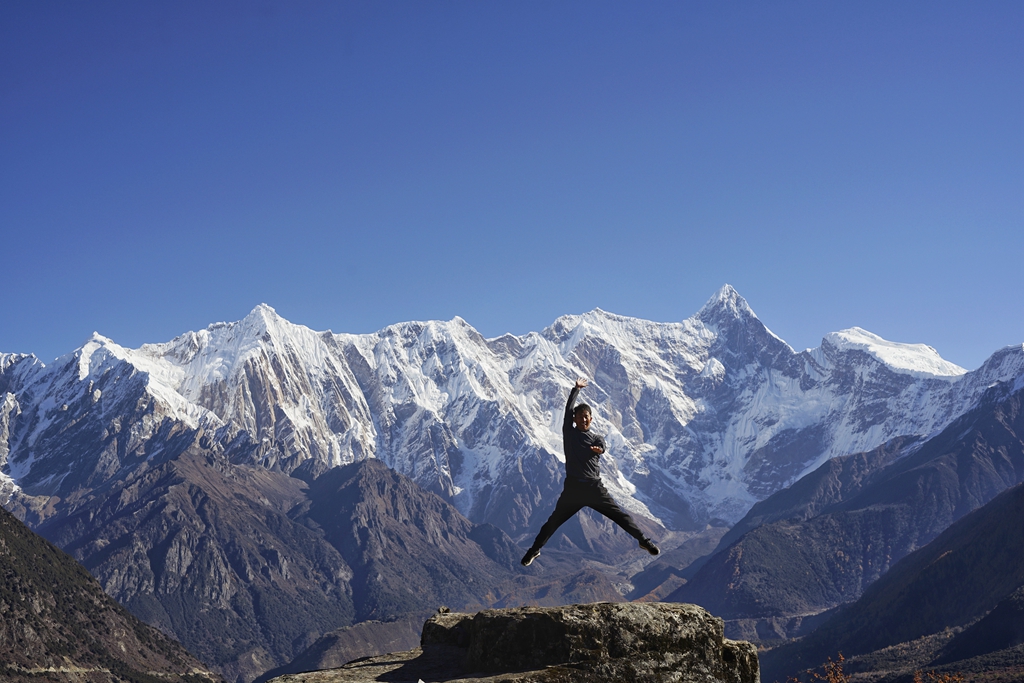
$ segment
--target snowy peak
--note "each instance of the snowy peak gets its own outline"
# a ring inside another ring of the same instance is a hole
[[[979,369],[969,374],[978,375],[979,381],[987,385],[999,382],[1014,381],[1020,384],[1024,379],[1024,343],[1005,347],[999,350],[987,359]]]
[[[258,337],[268,333],[272,334],[284,331],[285,329],[294,325],[277,314],[276,310],[265,303],[260,303],[247,316],[238,323],[240,328],[254,337]]]
[[[923,344],[909,344],[888,341],[859,327],[855,327],[826,335],[822,342],[842,351],[863,351],[898,372],[924,378],[928,377],[957,378],[967,373],[966,369],[942,359],[934,348]]]
[[[71,364],[77,364],[78,378],[81,382],[91,376],[96,377],[112,366],[124,361],[129,357],[130,351],[120,346],[97,332],[93,332],[89,339],[78,349],[57,359],[54,364],[55,367],[64,366]]]
[[[32,354],[22,354],[14,353],[10,354],[0,353],[0,373],[4,373],[10,368],[22,362],[26,362],[30,365],[37,365],[41,367],[44,365]]]
[[[709,323],[727,320],[746,319],[752,318],[757,319],[756,315],[742,296],[730,284],[725,284],[708,300],[695,317],[700,320]]]
[[[229,379],[253,357],[288,349],[300,357],[316,361],[322,360],[326,351],[320,334],[306,327],[294,324],[279,316],[273,308],[265,304],[259,304],[242,321],[212,324],[202,331],[186,333],[165,344],[150,344],[142,347],[142,351],[151,357],[165,360],[179,367],[184,372],[178,379],[182,384],[176,387],[188,397],[195,399],[202,387]]]

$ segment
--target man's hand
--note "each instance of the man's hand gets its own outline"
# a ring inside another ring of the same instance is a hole
[[[599,446],[595,445],[591,445],[593,446],[590,446],[591,451],[597,454],[603,454],[604,450],[604,449]]]
[[[576,380],[575,387],[578,389],[582,389],[588,385],[588,380],[582,377],[581,377]]]

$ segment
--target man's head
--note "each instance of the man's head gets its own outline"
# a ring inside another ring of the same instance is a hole
[[[575,407],[574,412],[574,421],[576,428],[582,431],[588,431],[592,421],[592,412],[590,406],[584,403]]]

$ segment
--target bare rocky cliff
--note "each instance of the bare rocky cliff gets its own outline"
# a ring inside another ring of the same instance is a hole
[[[532,607],[483,611],[475,614],[439,613],[425,623],[420,647],[411,651],[357,660],[337,669],[278,677],[273,683],[356,683],[437,680],[469,682],[541,682],[580,683],[622,681],[637,683],[758,683],[760,679],[756,650],[752,644],[723,638],[723,622],[696,605],[659,603],[593,603],[544,608]]]

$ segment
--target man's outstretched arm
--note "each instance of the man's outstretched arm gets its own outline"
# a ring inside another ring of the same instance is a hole
[[[580,377],[576,381],[575,385],[570,392],[565,409],[565,414],[563,422],[563,427],[568,428],[572,426],[573,422],[573,409],[575,402],[580,390],[588,385],[588,381],[584,378]]]

